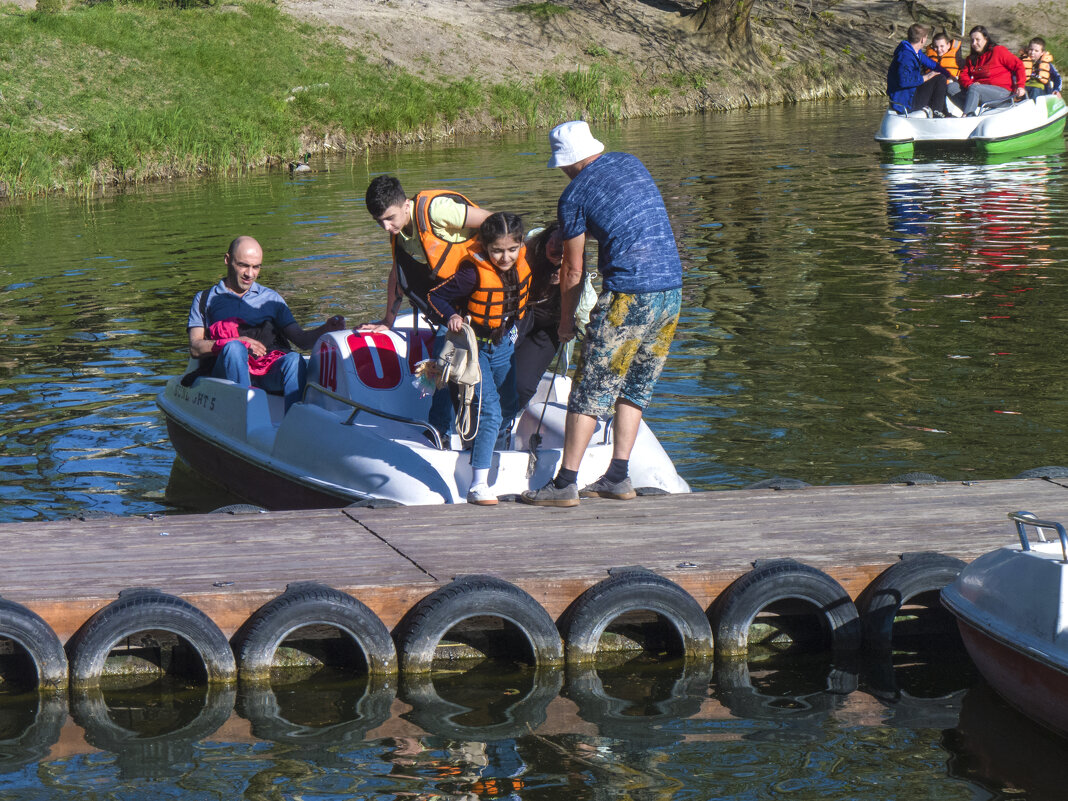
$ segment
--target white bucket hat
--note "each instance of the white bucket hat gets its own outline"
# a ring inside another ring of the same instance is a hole
[[[552,151],[552,156],[547,166],[553,168],[569,166],[604,151],[605,147],[603,143],[594,138],[587,123],[583,121],[569,121],[556,126],[549,132],[549,140]]]

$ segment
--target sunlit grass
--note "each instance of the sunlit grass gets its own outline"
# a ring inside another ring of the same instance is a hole
[[[569,116],[605,117],[619,111],[624,77],[601,68],[533,79],[530,86],[484,84],[472,79],[430,82],[399,69],[372,64],[357,50],[344,48],[332,34],[286,16],[273,4],[252,0],[241,5],[186,9],[161,8],[151,4],[100,3],[53,14],[31,13],[9,5],[0,9],[0,195],[28,194],[202,171],[233,170],[289,159],[326,138],[352,148],[381,137],[393,138],[440,129],[459,120],[489,117],[504,125],[552,123]]]

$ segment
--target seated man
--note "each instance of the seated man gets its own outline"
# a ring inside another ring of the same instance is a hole
[[[191,356],[202,361],[196,374],[228,379],[242,386],[254,385],[271,392],[282,392],[286,411],[301,398],[306,380],[306,365],[301,355],[291,349],[289,343],[309,350],[323,333],[345,329],[345,317],[337,315],[313,330],[304,330],[296,321],[288,306],[278,293],[257,283],[262,264],[262,248],[253,237],[241,236],[233,240],[223,259],[228,273],[219,283],[196,294],[192,303],[187,324]]]
[[[1039,37],[1031,39],[1025,51],[1019,55],[1028,76],[1025,85],[1029,99],[1035,99],[1044,94],[1052,94],[1060,97],[1062,85],[1062,78],[1052,62],[1052,56],[1046,49],[1045,39]]]
[[[949,73],[946,68],[933,61],[921,52],[927,40],[928,29],[917,22],[908,28],[907,39],[900,42],[894,53],[887,74],[887,92],[893,109],[903,113],[925,110],[929,112],[929,116],[946,116],[946,89]]]

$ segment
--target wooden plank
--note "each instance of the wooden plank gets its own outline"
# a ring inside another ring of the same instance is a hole
[[[128,518],[0,525],[0,593],[39,612],[65,640],[91,614],[129,586],[151,586],[186,598],[210,614],[229,635],[256,609],[295,581],[320,581],[356,595],[392,627],[418,599],[458,574],[489,573],[519,584],[556,616],[583,590],[605,577],[610,567],[641,564],[678,582],[705,607],[755,560],[790,556],[831,573],[854,596],[903,552],[933,550],[967,559],[1016,540],[1005,514],[1023,508],[1050,519],[1068,519],[1068,490],[1056,482],[1035,479],[914,486],[876,485],[808,488],[795,491],[745,490],[643,498],[628,502],[590,500],[573,509],[547,509],[507,503],[494,507],[453,506],[278,512],[261,515],[188,515],[156,519]]]

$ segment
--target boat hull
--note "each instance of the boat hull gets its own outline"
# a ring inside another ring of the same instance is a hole
[[[945,148],[962,147],[993,155],[1021,151],[1041,146],[1063,136],[1068,109],[1062,99],[1054,96],[1044,96],[1034,100],[1024,100],[1006,109],[993,110],[978,116],[934,118],[905,115],[889,110],[885,113],[875,137],[885,152],[895,157],[910,157],[916,148]]]
[[[942,589],[942,603],[957,619],[963,642],[980,672],[991,686],[1010,704],[1035,721],[1059,733],[1068,735],[1068,566],[1059,542],[1035,541],[1027,549],[1006,547],[984,554],[965,567],[954,582]]]
[[[1008,703],[1033,720],[1061,734],[1068,735],[1068,674],[1042,661],[1020,651],[959,619],[958,624],[962,638],[970,656],[985,679]]]
[[[177,453],[194,471],[236,495],[269,509],[338,507],[373,498],[407,506],[463,502],[474,477],[470,454],[456,435],[443,449],[430,441],[435,433],[426,421],[431,398],[419,394],[412,382],[414,366],[427,356],[431,344],[424,329],[384,333],[331,332],[320,339],[307,366],[311,379],[303,401],[284,411],[283,398],[217,378],[199,377],[188,387],[174,376],[158,399]],[[570,378],[545,375],[536,394],[510,430],[503,432],[490,469],[490,488],[497,496],[511,496],[543,485],[554,476],[562,457]],[[643,421],[639,428],[631,460],[631,477],[636,487],[674,493],[690,491],[661,445]],[[611,422],[599,421],[584,457],[578,481],[590,484],[607,470],[613,454]]]

